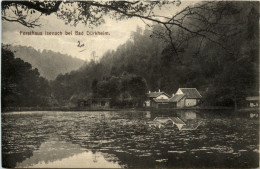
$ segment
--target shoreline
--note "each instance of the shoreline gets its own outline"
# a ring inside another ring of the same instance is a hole
[[[177,110],[234,110],[234,108],[232,107],[199,107],[181,108],[162,108],[158,109],[154,108],[111,108],[101,109],[103,108],[97,109],[84,108],[74,107],[13,107],[9,108],[5,108],[7,109],[1,111],[2,113],[6,113],[16,111],[20,112],[27,111],[120,111],[124,110],[133,111],[158,111]],[[257,111],[259,112],[259,108],[241,108],[236,111],[238,112],[244,113],[248,112]]]

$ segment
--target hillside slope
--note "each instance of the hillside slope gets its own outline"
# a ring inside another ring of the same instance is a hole
[[[38,51],[31,47],[21,46],[10,46],[10,49],[15,52],[15,57],[23,60],[26,62],[30,63],[33,67],[33,68],[37,68],[41,76],[49,80],[54,80],[59,74],[63,74],[76,70],[81,67],[84,63],[84,61],[80,59],[71,57],[71,56],[55,52],[48,50]]]

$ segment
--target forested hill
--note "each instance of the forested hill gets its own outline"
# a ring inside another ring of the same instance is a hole
[[[31,64],[33,68],[37,68],[41,76],[49,80],[53,80],[60,74],[64,74],[80,68],[84,63],[84,61],[80,59],[74,58],[68,55],[63,54],[55,52],[48,50],[38,51],[31,47],[21,46],[9,46],[10,50],[14,51],[15,57],[15,58],[19,58],[26,62],[30,63]]]
[[[62,76],[58,76],[52,85],[54,95],[60,102],[72,100],[72,98],[92,96],[97,97],[108,97],[112,98],[112,104],[117,105],[128,103],[141,106],[142,102],[140,99],[145,97],[145,93],[149,90],[154,91],[160,89],[170,94],[176,92],[179,87],[195,87],[203,94],[204,103],[209,105],[232,106],[242,105],[246,96],[254,95],[258,95],[258,76],[259,72],[258,49],[258,11],[259,3],[253,3],[233,2],[217,3],[211,3],[215,11],[207,10],[201,11],[200,7],[196,12],[201,14],[206,19],[211,17],[215,18],[204,23],[204,19],[198,21],[196,13],[185,21],[187,26],[191,29],[194,27],[201,27],[202,32],[207,30],[209,35],[203,36],[195,35],[176,27],[171,28],[175,46],[178,47],[178,54],[174,53],[172,46],[164,33],[165,28],[160,25],[154,25],[144,30],[140,28],[133,32],[130,40],[124,44],[118,47],[116,51],[107,51],[99,62],[91,62],[79,70]],[[218,36],[210,37],[212,32]]]
[[[2,79],[2,89],[6,103],[13,105],[30,106],[31,102],[23,102],[25,96],[29,100],[37,100],[34,105],[55,105],[66,106],[72,103],[76,104],[78,99],[94,97],[99,98],[111,98],[111,105],[119,107],[141,107],[145,99],[145,92],[161,90],[171,95],[176,92],[178,88],[197,88],[203,97],[203,105],[214,106],[228,106],[237,108],[244,105],[245,97],[259,95],[259,2],[234,2],[228,1],[214,2],[201,2],[197,8],[183,16],[178,16],[180,20],[189,15],[188,19],[182,20],[183,24],[189,31],[179,27],[170,27],[171,37],[167,36],[170,32],[162,25],[153,24],[144,29],[138,28],[127,42],[119,47],[114,51],[107,51],[99,61],[92,61],[82,66],[83,61],[50,51],[39,52],[31,48],[18,46],[12,47],[12,51],[16,51],[14,55],[22,59],[14,59],[13,52],[3,48],[2,55],[3,59],[2,71],[4,75]],[[39,76],[38,70],[43,77],[54,80],[49,83]],[[27,62],[38,69],[33,69]],[[16,67],[15,72],[9,71]],[[30,83],[33,78],[34,82]]]

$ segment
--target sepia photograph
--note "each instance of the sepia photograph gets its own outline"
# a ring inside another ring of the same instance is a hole
[[[259,5],[260,1],[204,1],[200,0],[126,1],[115,0],[111,1],[88,0],[78,1],[66,0],[62,1],[56,0],[41,1],[31,0],[12,1],[2,0],[1,5],[1,156],[2,168],[259,168]]]

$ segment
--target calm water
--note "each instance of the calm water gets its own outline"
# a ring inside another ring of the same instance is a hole
[[[120,112],[106,111],[102,112],[15,112],[2,114],[2,154],[4,167],[30,167],[45,168],[50,167],[54,168],[58,167],[95,168],[130,168],[137,167],[145,168],[190,167],[248,167],[253,168],[258,167],[259,151],[259,137],[258,133],[259,125],[258,119],[251,119],[248,117],[243,117],[231,116],[229,112],[202,112],[188,111],[162,112],[136,111],[118,111]],[[167,120],[168,117],[177,117],[186,125],[174,125],[172,121]],[[161,117],[159,121],[152,121],[157,117]]]

